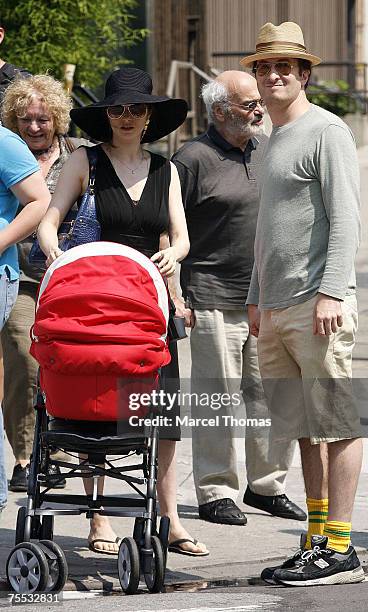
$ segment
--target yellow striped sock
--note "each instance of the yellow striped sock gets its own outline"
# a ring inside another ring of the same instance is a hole
[[[322,535],[324,531],[324,525],[327,519],[328,515],[328,499],[317,499],[307,498],[306,502],[308,510],[308,528],[307,539],[305,547],[307,549],[311,549],[311,535]]]
[[[350,544],[351,528],[351,522],[331,521],[326,521],[324,526],[323,535],[328,537],[328,547],[339,552],[346,552],[348,549]]]

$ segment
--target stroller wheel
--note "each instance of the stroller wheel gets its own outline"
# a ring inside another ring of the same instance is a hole
[[[127,537],[122,540],[119,548],[118,561],[118,572],[120,584],[123,591],[128,594],[133,594],[137,592],[139,584],[140,574],[140,563],[138,547],[133,537]]]
[[[49,571],[49,577],[46,589],[47,592],[60,592],[65,585],[68,575],[68,568],[66,559],[63,551],[55,542],[48,540],[41,540],[39,543],[46,557]]]
[[[42,519],[42,523],[40,529],[40,539],[45,540],[53,540],[54,515],[44,515]]]
[[[23,542],[28,541],[32,538],[37,540],[39,536],[40,522],[40,517],[36,516],[31,517],[31,527],[30,532],[25,529],[26,523],[26,507],[20,507],[18,511],[17,518],[15,534],[15,546]]]
[[[9,555],[6,566],[6,571],[8,583],[11,589],[17,593],[32,593],[36,591],[44,591],[47,585],[49,577],[49,573],[48,564],[44,553],[38,545],[28,542],[24,542],[16,546]]]
[[[25,521],[26,517],[26,508],[24,507],[20,507],[17,514],[16,528],[15,535],[15,545],[17,545],[22,542],[24,542]]]
[[[169,534],[170,530],[170,521],[169,517],[165,516],[164,516],[160,518],[159,533],[159,537],[164,553],[165,559],[166,559],[168,547]],[[166,567],[166,562],[165,565]]]
[[[134,524],[133,537],[137,544],[138,548],[138,549],[143,545],[144,539],[144,533],[145,521],[144,519],[140,517],[136,517],[135,520]]]
[[[145,581],[148,589],[151,593],[156,593],[161,592],[164,585],[165,565],[164,558],[164,554],[161,542],[158,536],[152,536],[151,540],[151,544],[153,549],[153,557],[152,561],[151,572],[144,574]]]

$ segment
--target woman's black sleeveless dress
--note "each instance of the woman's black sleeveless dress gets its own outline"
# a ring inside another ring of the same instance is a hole
[[[170,162],[162,156],[151,153],[151,160],[147,180],[139,201],[133,201],[117,175],[108,156],[98,144],[95,183],[95,192],[97,217],[101,227],[101,240],[115,242],[129,246],[150,257],[159,250],[160,234],[168,230],[169,224],[169,191],[171,175]],[[180,387],[179,378],[178,357],[176,343],[170,343],[171,363],[162,369],[161,386],[168,393],[177,393]],[[180,427],[176,420],[179,415],[179,403],[176,402],[170,413],[162,413],[172,419],[172,427],[160,429],[160,439],[180,440]]]

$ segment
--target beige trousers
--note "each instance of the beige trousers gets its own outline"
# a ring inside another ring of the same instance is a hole
[[[352,384],[352,355],[357,327],[357,306],[355,294],[346,297],[342,304],[343,324],[336,333],[329,336],[313,335],[312,323],[315,298],[289,308],[262,311],[258,347],[259,364],[268,403],[272,416],[272,449],[279,442],[284,443],[290,439],[310,438],[313,443],[328,442],[361,436],[360,421],[353,395]]]
[[[223,405],[216,413],[245,417],[245,410],[247,419],[264,419],[270,416],[265,402],[258,364],[256,339],[250,335],[246,312],[242,310],[195,310],[196,322],[190,336],[192,365],[191,378],[191,392],[198,394],[209,391],[225,394],[243,391],[244,402],[241,406]],[[295,446],[289,442],[284,445],[277,462],[270,463],[268,449],[270,428],[251,426],[245,428],[222,426],[207,428],[192,428],[193,461],[193,471],[198,503],[203,504],[220,498],[231,498],[235,501],[239,492],[239,483],[236,448],[236,437],[245,437],[246,465],[248,484],[253,492],[264,495],[275,495],[284,493],[286,474],[291,462]],[[192,416],[214,416],[202,406],[197,406],[192,404]]]

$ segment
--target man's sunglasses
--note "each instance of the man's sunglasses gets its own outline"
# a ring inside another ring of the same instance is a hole
[[[231,105],[236,106],[243,109],[247,111],[253,111],[259,106],[263,107],[264,103],[263,99],[258,99],[260,100],[253,100],[246,103],[242,104],[231,102],[230,103]]]
[[[110,119],[117,119],[122,117],[126,113],[134,118],[140,118],[146,115],[147,111],[147,105],[143,103],[136,103],[138,104],[121,105],[111,106],[107,108],[107,114]]]
[[[272,69],[280,75],[284,76],[288,76],[291,72],[293,65],[286,61],[280,61],[282,62],[270,63],[260,63],[253,67],[253,72],[259,76],[267,76],[271,73]]]

